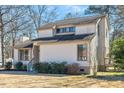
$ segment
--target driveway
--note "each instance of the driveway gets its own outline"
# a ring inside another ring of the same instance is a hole
[[[98,87],[105,88],[103,87],[108,88],[116,88],[120,87],[123,88],[124,86],[124,79],[123,75],[124,73],[117,76],[109,74],[103,74],[105,73],[101,74],[101,72],[98,77],[94,78],[96,77],[88,77],[85,75],[76,75],[78,76],[65,75],[43,74],[38,74],[23,72],[19,72],[15,71],[17,72],[0,72],[0,87],[3,88],[1,87],[10,88],[64,88],[62,87],[67,88],[65,87],[74,88],[72,87],[77,88],[86,88],[90,87],[94,88]]]

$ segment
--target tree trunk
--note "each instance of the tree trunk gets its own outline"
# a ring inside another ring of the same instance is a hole
[[[2,67],[4,67],[4,41],[3,28],[3,24],[2,15],[0,11],[0,25],[1,37],[1,49],[2,61]]]
[[[4,49],[3,38],[5,37],[1,36],[1,47],[2,59],[2,67],[4,67]]]
[[[14,33],[12,31],[12,59],[14,59],[14,48],[15,42]]]

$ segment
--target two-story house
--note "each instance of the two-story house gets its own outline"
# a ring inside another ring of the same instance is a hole
[[[39,35],[38,38],[34,39],[35,40],[29,41],[30,40],[25,41],[19,45],[17,44],[15,47],[15,60],[19,61],[23,61],[24,63],[30,61],[33,57],[36,61],[41,62],[61,62],[65,61],[69,64],[74,63],[79,63],[81,69],[83,69],[85,73],[91,73],[95,70],[93,69],[97,70],[97,67],[102,68],[105,64],[105,59],[108,58],[109,50],[109,31],[108,20],[106,16],[104,15],[99,15],[95,16],[88,16],[77,18],[73,18],[57,21],[52,23],[48,23],[43,25],[39,28],[38,35]]]

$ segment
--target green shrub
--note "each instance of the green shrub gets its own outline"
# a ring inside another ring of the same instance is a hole
[[[5,64],[5,68],[6,70],[10,70],[12,67],[12,62],[6,62]]]
[[[39,73],[48,73],[49,71],[49,63],[43,62],[45,63],[35,63],[33,66],[34,70],[38,72]]]
[[[40,72],[43,73],[49,73],[50,71],[50,64],[46,62],[42,63],[40,63]]]
[[[78,64],[76,63],[68,65],[67,64],[66,62],[56,63],[58,62],[52,62],[50,63],[44,62],[40,63],[35,63],[33,66],[34,70],[38,72],[39,73],[43,73],[58,74],[66,74],[77,75],[82,74],[80,72],[80,68]]]
[[[22,69],[25,70],[27,70],[27,65],[23,65]]]
[[[34,63],[33,65],[33,69],[38,72],[40,71],[40,63]]]
[[[58,74],[65,74],[66,72],[66,62],[59,63],[53,62],[49,63],[45,62],[41,62],[43,63],[35,63],[33,66],[34,70],[38,72],[39,73],[45,73]]]
[[[63,63],[59,64],[59,69],[60,73],[65,74],[67,73],[67,62],[61,62]]]
[[[57,74],[59,72],[57,67],[58,65],[59,64],[55,62],[51,62],[53,63],[50,63],[50,67],[51,67],[50,73],[55,74]]]
[[[18,62],[15,64],[15,68],[18,70],[23,70],[23,63],[22,62]]]
[[[66,74],[66,62],[59,63],[53,62],[51,64],[51,73],[56,74]]]
[[[112,43],[111,57],[112,56],[114,60],[113,63],[114,61],[114,67],[119,70],[122,71],[120,70],[124,70],[124,37],[120,37],[122,38],[115,39]]]
[[[81,74],[80,69],[80,67],[78,63],[75,63],[67,65],[67,74],[74,75],[80,75]]]

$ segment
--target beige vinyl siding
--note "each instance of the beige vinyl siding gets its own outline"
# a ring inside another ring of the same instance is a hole
[[[44,29],[46,30],[42,30],[38,32],[38,37],[52,37],[53,35],[53,30],[51,29]]]
[[[98,61],[99,65],[104,65],[105,59],[104,60],[105,56],[105,18],[102,18],[102,19],[99,24],[99,30],[98,43]]]
[[[79,41],[75,42],[70,42],[54,43],[44,44],[40,45],[40,62],[59,62],[66,61],[70,64],[71,63],[79,63],[81,67],[82,66],[89,66],[89,43],[85,41],[84,42],[82,41]],[[77,48],[79,44],[86,44],[87,46],[87,61],[78,61],[77,58]]]
[[[90,23],[90,24],[76,25],[76,34],[75,32],[76,35],[81,34],[94,33],[95,33],[96,29],[96,25],[94,23]]]
[[[58,26],[56,27],[58,28],[71,27],[75,27],[75,32],[73,33],[77,35],[80,34],[84,34],[91,33],[95,33],[96,26],[95,28],[96,24],[94,23],[89,23],[91,24],[86,24],[72,25]],[[40,37],[51,37],[55,35],[55,31],[54,31],[51,29],[45,29],[43,30],[39,30],[38,35]],[[68,34],[70,33],[66,33],[64,34]],[[71,32],[70,34],[72,34]],[[60,33],[60,35],[61,35],[61,34]]]

